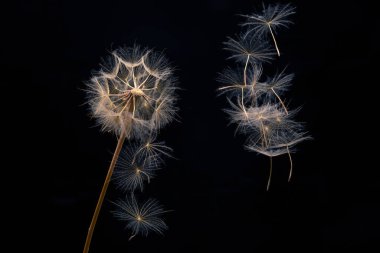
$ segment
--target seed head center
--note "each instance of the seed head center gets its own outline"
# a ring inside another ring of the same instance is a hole
[[[139,88],[133,88],[132,90],[131,88],[131,93],[136,96],[143,96],[144,94],[144,92]]]

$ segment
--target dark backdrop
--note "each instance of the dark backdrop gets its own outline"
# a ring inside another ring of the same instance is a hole
[[[269,193],[265,190],[268,174],[268,159],[243,150],[244,136],[234,136],[234,126],[228,126],[228,121],[221,109],[227,106],[224,97],[216,97],[217,73],[229,64],[222,43],[227,36],[237,34],[242,18],[235,14],[246,14],[261,5],[261,1],[218,0],[192,1],[16,1],[16,14],[2,23],[10,33],[7,39],[10,47],[3,47],[2,52],[8,59],[3,61],[2,66],[11,87],[24,85],[23,92],[33,102],[24,106],[31,142],[26,142],[22,151],[33,156],[32,163],[26,166],[22,178],[30,183],[29,192],[23,195],[23,212],[35,225],[26,229],[22,225],[16,228],[19,238],[28,237],[38,252],[81,252],[90,220],[116,143],[114,136],[100,132],[88,115],[83,88],[92,71],[99,68],[99,63],[111,50],[123,45],[131,46],[135,43],[164,51],[176,69],[180,88],[180,122],[175,122],[161,131],[160,138],[173,148],[176,160],[169,160],[167,165],[147,187],[145,196],[157,198],[167,209],[176,210],[165,216],[170,229],[162,236],[152,235],[147,238],[138,237],[128,242],[130,232],[123,230],[124,225],[112,217],[112,201],[121,195],[111,186],[97,224],[90,252],[348,252],[375,252],[380,239],[378,229],[380,225],[379,182],[373,157],[377,151],[363,141],[369,140],[376,145],[376,113],[366,114],[375,104],[372,88],[378,85],[376,63],[379,55],[378,20],[365,1],[296,1],[297,13],[293,18],[295,25],[279,34],[278,39],[283,56],[266,70],[286,67],[296,75],[294,86],[288,95],[293,108],[302,105],[303,109],[296,119],[305,122],[315,140],[299,145],[299,152],[294,155],[294,178],[287,184],[288,162],[286,157],[275,159],[272,185]],[[15,247],[26,246],[19,243]]]

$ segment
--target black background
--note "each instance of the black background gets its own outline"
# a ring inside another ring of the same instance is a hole
[[[15,2],[15,13],[2,22],[8,35],[1,53],[7,57],[1,65],[7,74],[4,80],[11,87],[22,87],[22,94],[32,101],[23,107],[23,130],[33,141],[25,141],[20,152],[28,153],[32,158],[21,177],[30,183],[22,196],[22,218],[32,222],[33,226],[15,226],[18,238],[32,238],[29,246],[40,252],[81,252],[90,220],[116,143],[114,136],[100,132],[88,115],[83,89],[93,70],[99,69],[99,62],[118,46],[131,46],[135,43],[165,52],[176,68],[180,88],[180,122],[175,122],[161,131],[159,138],[175,149],[176,160],[169,160],[166,167],[148,186],[144,196],[157,198],[167,209],[176,210],[165,216],[170,229],[163,236],[152,235],[147,238],[138,237],[129,242],[130,231],[123,230],[124,225],[111,216],[111,202],[122,195],[111,186],[97,224],[90,252],[353,252],[374,252],[378,251],[380,217],[378,165],[371,160],[377,150],[364,142],[376,143],[376,113],[367,114],[376,102],[372,88],[378,85],[376,63],[379,55],[378,20],[365,1],[294,1],[298,12],[293,18],[295,25],[279,34],[278,39],[282,57],[263,70],[269,73],[287,66],[297,76],[288,97],[292,107],[304,106],[297,119],[305,122],[314,140],[300,145],[298,153],[294,155],[294,178],[287,184],[288,162],[285,156],[275,159],[272,186],[268,193],[265,189],[268,172],[268,159],[243,150],[244,136],[234,136],[234,126],[228,126],[228,120],[222,109],[228,105],[223,97],[216,97],[217,73],[233,62],[225,60],[228,55],[222,48],[225,37],[238,33],[242,18],[235,14],[247,14],[261,5],[261,1],[217,0],[193,1],[65,1]],[[24,247],[23,242],[13,246]]]

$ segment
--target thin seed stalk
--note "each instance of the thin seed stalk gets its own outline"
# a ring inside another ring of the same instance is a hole
[[[289,173],[288,182],[290,182],[292,175],[293,167],[293,163],[290,151],[288,146],[287,145],[287,150],[290,164],[290,168]]]
[[[247,83],[247,69],[250,57],[250,55],[248,55],[247,58],[244,69],[244,74],[243,72],[244,78],[243,76],[244,80],[244,88],[243,87],[242,90],[242,99],[241,97],[242,106],[244,106],[244,89],[245,87],[246,89]]]
[[[270,183],[271,183],[272,171],[272,157],[271,156],[269,157],[270,161],[270,165],[269,176],[267,186],[267,191],[269,191]]]
[[[273,39],[276,50],[279,57],[280,57],[280,52],[275,38],[274,34],[270,25],[271,24],[268,24],[269,30]]]
[[[244,76],[244,86],[248,85],[247,84],[247,68],[249,61],[250,55],[247,55],[247,58],[244,69],[244,74],[243,72]]]
[[[277,94],[273,88],[271,88],[272,91],[277,98],[281,104],[287,115],[289,114],[287,109],[283,101],[278,94]]]

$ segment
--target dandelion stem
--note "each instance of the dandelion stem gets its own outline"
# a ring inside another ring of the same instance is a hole
[[[287,145],[287,150],[289,158],[290,164],[290,168],[288,182],[290,182],[292,176],[293,164],[292,159],[289,148]]]
[[[284,103],[280,97],[275,91],[272,87],[271,89],[272,91],[278,99],[283,107],[287,115],[288,115],[288,111]]]
[[[269,191],[270,183],[271,183],[272,171],[272,158],[270,155],[269,159],[270,157],[270,168],[268,181],[267,186],[267,191]]]
[[[276,50],[279,57],[280,57],[280,53],[276,40],[271,27],[270,24],[268,24],[269,30],[273,39]]]
[[[123,131],[120,136],[110,165],[108,171],[107,175],[104,182],[99,198],[91,221],[86,239],[85,245],[83,251],[83,253],[88,253],[95,226],[102,206],[109,184],[111,178],[118,158],[122,148],[124,141],[126,137],[126,131]]]

